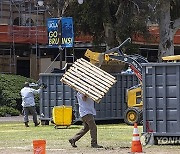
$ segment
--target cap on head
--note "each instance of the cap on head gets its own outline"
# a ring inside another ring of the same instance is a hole
[[[29,87],[29,82],[25,82],[24,85],[24,87]]]

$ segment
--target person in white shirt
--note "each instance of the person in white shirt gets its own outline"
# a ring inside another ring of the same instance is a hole
[[[97,144],[97,127],[94,118],[95,114],[96,116],[96,111],[94,107],[94,101],[90,98],[85,95],[82,94],[78,92],[77,95],[77,97],[79,105],[79,112],[81,119],[82,117],[83,126],[84,126],[75,136],[70,139],[69,138],[69,143],[70,141],[72,147],[77,147],[75,143],[77,141],[83,136],[90,130],[91,140],[91,147],[94,148],[103,148],[103,146]]]
[[[22,105],[23,109],[24,121],[26,127],[29,127],[28,123],[29,121],[28,117],[29,113],[32,114],[33,118],[34,125],[37,126],[41,123],[39,122],[38,122],[37,118],[37,114],[35,106],[35,103],[34,94],[39,94],[42,88],[41,86],[38,90],[36,90],[34,89],[29,86],[29,82],[25,82],[24,87],[23,89],[22,87],[20,94],[21,92],[22,100]]]

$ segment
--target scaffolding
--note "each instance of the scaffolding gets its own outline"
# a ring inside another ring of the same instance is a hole
[[[36,0],[1,0],[0,3],[0,58],[6,58],[6,64],[4,60],[0,60],[0,72],[9,73],[16,73],[16,58],[18,58],[18,55],[21,54],[23,55],[27,49],[22,49],[25,51],[20,51],[19,46],[25,46],[23,47],[31,46],[35,46],[36,62],[36,70],[38,65],[37,63],[38,55],[38,46],[40,45],[47,44],[47,34],[45,24],[46,15],[46,11],[45,8],[38,6]],[[4,65],[8,65],[9,63],[9,68],[8,66],[4,67]],[[29,51],[27,52],[31,52],[33,51]]]
[[[48,3],[42,7],[37,5],[37,0],[0,0],[0,58],[7,58],[6,62],[0,59],[0,73],[1,73],[24,74],[24,72],[18,73],[19,65],[19,61],[27,61],[31,64],[28,64],[30,68],[30,73],[29,77],[36,79],[40,78],[39,77],[39,73],[43,71],[47,64],[50,64],[54,57],[56,57],[60,52],[59,60],[57,57],[56,63],[51,68],[57,68],[62,69],[65,65],[67,62],[69,67],[74,61],[74,47],[84,51],[88,44],[82,46],[84,38],[86,40],[92,41],[92,37],[82,38],[76,38],[78,43],[74,45],[73,49],[63,49],[61,50],[57,48],[47,48],[48,41],[48,37],[46,24],[46,20],[48,17],[52,17],[50,11],[49,7],[47,7]],[[50,59],[49,63],[47,63],[48,59]],[[49,72],[52,70],[48,70]]]

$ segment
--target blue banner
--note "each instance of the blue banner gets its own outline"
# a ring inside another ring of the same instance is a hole
[[[60,38],[58,29],[59,29],[58,27],[60,19],[56,18],[50,18],[47,20],[48,36],[48,45],[49,47],[58,48],[60,44]]]
[[[73,23],[72,17],[62,17],[61,20],[61,30],[62,28],[61,33],[61,46],[67,48],[73,47],[74,39]]]

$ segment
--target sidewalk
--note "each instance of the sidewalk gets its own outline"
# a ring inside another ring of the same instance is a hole
[[[23,116],[22,115],[20,116],[16,116],[4,117],[0,117],[0,122],[5,122],[8,121],[6,122],[13,121],[23,121]],[[29,116],[29,120],[32,120],[33,119],[31,115]]]

